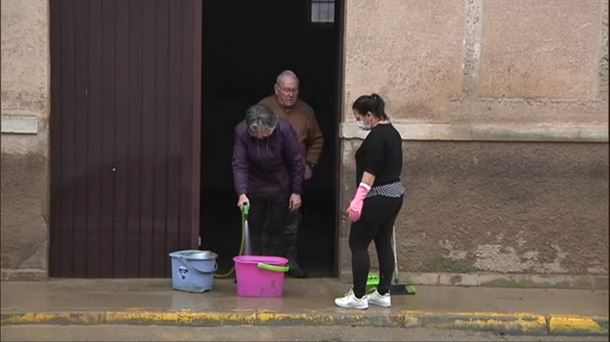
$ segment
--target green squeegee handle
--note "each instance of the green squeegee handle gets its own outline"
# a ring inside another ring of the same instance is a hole
[[[258,264],[257,262],[257,267],[263,269],[271,271],[282,272],[286,272],[289,270],[289,266],[280,266],[272,265],[260,262]]]
[[[242,212],[243,216],[247,218],[249,213],[249,202],[248,204],[247,202],[243,204],[242,208]]]

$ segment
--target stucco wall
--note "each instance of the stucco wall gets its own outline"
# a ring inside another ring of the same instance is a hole
[[[396,225],[398,257],[400,269],[408,278],[412,272],[425,273],[462,273],[471,274],[490,273],[588,275],[608,275],[608,144],[539,143],[407,141],[403,143],[405,179],[408,188],[406,200]],[[351,194],[355,189],[355,166],[352,160],[344,165],[346,181],[345,194]],[[352,155],[359,145],[360,140],[346,140],[344,144],[346,157]],[[347,247],[348,227],[344,224],[341,234],[340,244]],[[344,248],[345,271],[349,273],[349,251]],[[370,247],[373,266],[377,265],[374,247]],[[342,201],[345,208],[350,199],[347,195]]]
[[[480,285],[485,284],[608,287],[608,0],[526,0],[504,1],[480,0],[346,0],[345,65],[342,130],[341,207],[346,207],[354,191],[354,153],[365,135],[354,130],[351,103],[360,95],[375,92],[386,98],[388,111],[403,137],[404,165],[403,177],[408,189],[407,199],[397,222],[398,259],[402,275],[420,283]],[[349,224],[342,221],[339,237],[339,269],[343,279],[350,281]],[[370,251],[374,268],[376,257],[372,246]]]
[[[39,279],[47,276],[48,220],[48,146],[49,86],[49,20],[47,0],[1,0],[1,35],[2,52],[1,67],[2,71],[1,84],[2,133],[1,138],[1,257],[2,279]]]
[[[356,96],[374,91],[388,99],[388,111],[398,120],[413,122],[446,123],[485,123],[502,125],[509,123],[588,124],[607,125],[608,67],[607,0],[525,0],[503,1],[471,0],[346,0],[344,107],[349,109]],[[343,112],[346,121],[353,120],[350,110]]]
[[[375,91],[385,96],[396,127],[411,135],[413,124],[420,125],[414,137],[405,136],[405,178],[409,192],[398,225],[399,267],[408,274],[434,274],[417,278],[423,283],[439,283],[443,272],[470,274],[570,275],[567,285],[577,284],[585,276],[604,276],[607,289],[608,255],[608,0],[525,0],[503,1],[472,0],[345,0],[344,72],[343,117],[348,127],[352,121],[350,105],[358,95]],[[2,0],[2,80],[1,87],[2,131],[1,233],[2,279],[42,278],[47,272],[48,216],[49,17],[47,0]],[[353,152],[361,140],[343,135],[341,145],[341,206],[345,207],[353,191]],[[348,227],[345,221],[340,227],[339,266],[343,278],[349,272]],[[446,281],[474,285],[472,278],[460,282],[454,275]],[[499,278],[479,278],[474,283],[488,284]],[[595,280],[580,282],[586,286],[600,284]],[[484,135],[474,134],[485,124]]]

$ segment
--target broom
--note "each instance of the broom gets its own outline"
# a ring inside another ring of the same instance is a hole
[[[400,283],[398,273],[398,268],[397,255],[395,235],[395,226],[393,226],[392,242],[395,265],[394,268],[394,276],[390,288],[390,295],[400,295],[415,294],[416,290],[414,285],[409,285]]]

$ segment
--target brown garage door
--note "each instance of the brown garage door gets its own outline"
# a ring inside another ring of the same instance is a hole
[[[127,277],[168,277],[170,270],[169,251],[197,247],[199,231],[199,165],[201,77],[201,0],[51,0],[51,158],[50,277],[122,278]]]

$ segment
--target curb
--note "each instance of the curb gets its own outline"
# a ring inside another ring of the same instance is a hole
[[[200,312],[184,311],[166,312],[144,311],[117,311],[89,312],[49,312],[1,313],[0,325],[27,325],[46,324],[69,325],[92,325],[105,324],[193,326],[203,327],[245,325],[272,326],[328,326],[332,325],[390,327],[410,328],[419,327],[493,332],[511,335],[558,335],[587,336],[608,335],[608,317],[568,315],[546,315],[526,313],[464,312],[440,312],[402,311],[395,313],[378,314],[362,313],[344,313],[340,312],[324,313],[307,312],[299,313],[279,313],[264,311],[226,312]]]

